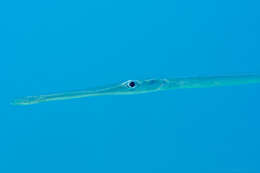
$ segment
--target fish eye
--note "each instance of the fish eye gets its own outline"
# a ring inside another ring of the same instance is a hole
[[[130,81],[128,84],[128,87],[133,88],[137,85],[136,84],[134,81]]]
[[[128,81],[126,84],[127,87],[132,88],[136,87],[136,82],[134,81]]]

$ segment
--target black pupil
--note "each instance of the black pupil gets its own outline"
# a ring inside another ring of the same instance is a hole
[[[131,87],[134,87],[135,85],[135,81],[134,83],[133,81],[129,83],[130,88]]]

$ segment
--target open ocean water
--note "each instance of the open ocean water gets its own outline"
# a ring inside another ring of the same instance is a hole
[[[14,106],[9,103],[18,97],[76,90],[107,85],[131,79],[168,78],[190,76],[260,74],[260,2],[255,0],[250,1],[234,0],[205,0],[193,1],[189,0],[143,1],[106,1],[102,0],[92,1],[71,1],[51,0],[41,1],[23,0],[25,1],[11,0],[0,2],[0,114],[0,173],[49,173],[56,172],[97,173],[101,172],[122,173],[210,173],[260,173],[260,85],[248,85],[213,88],[176,90],[138,95],[92,97],[80,99],[51,102],[27,106]]]

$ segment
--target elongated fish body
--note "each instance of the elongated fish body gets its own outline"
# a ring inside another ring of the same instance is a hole
[[[64,100],[78,98],[88,97],[92,96],[115,95],[140,94],[168,90],[188,88],[204,88],[225,86],[229,86],[247,84],[255,84],[260,83],[260,76],[256,75],[246,75],[242,76],[224,76],[202,77],[190,77],[184,78],[162,79],[135,80],[129,80],[125,82],[109,86],[80,91],[69,92],[53,94],[34,96],[29,96],[19,99],[14,100],[12,103],[14,105],[29,105],[44,102],[59,100]]]
[[[184,78],[180,78],[172,79],[168,80],[168,84],[163,87],[167,90],[168,89],[189,88],[207,88],[212,87],[227,86],[240,85],[245,84],[249,84],[260,83],[260,76],[249,75],[245,76],[247,75],[243,76],[226,76],[206,77],[200,77]]]

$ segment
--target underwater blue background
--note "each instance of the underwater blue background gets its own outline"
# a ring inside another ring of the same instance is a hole
[[[22,1],[10,0],[0,2],[0,87],[1,91],[0,108],[0,173],[19,172],[33,173],[38,172],[111,172],[115,173],[128,172],[156,173],[163,172],[193,173],[242,172],[253,173],[260,172],[260,108],[260,85],[254,85],[201,89],[190,89],[160,92],[141,95],[90,97],[90,98],[51,102],[28,106],[13,106],[9,103],[17,97],[75,90],[107,85],[131,79],[168,78],[187,76],[230,75],[254,73],[260,74],[260,1],[218,0],[205,0],[193,1],[189,0],[159,1],[106,1],[102,0],[92,1],[66,1],[56,0],[36,1],[28,0]]]

